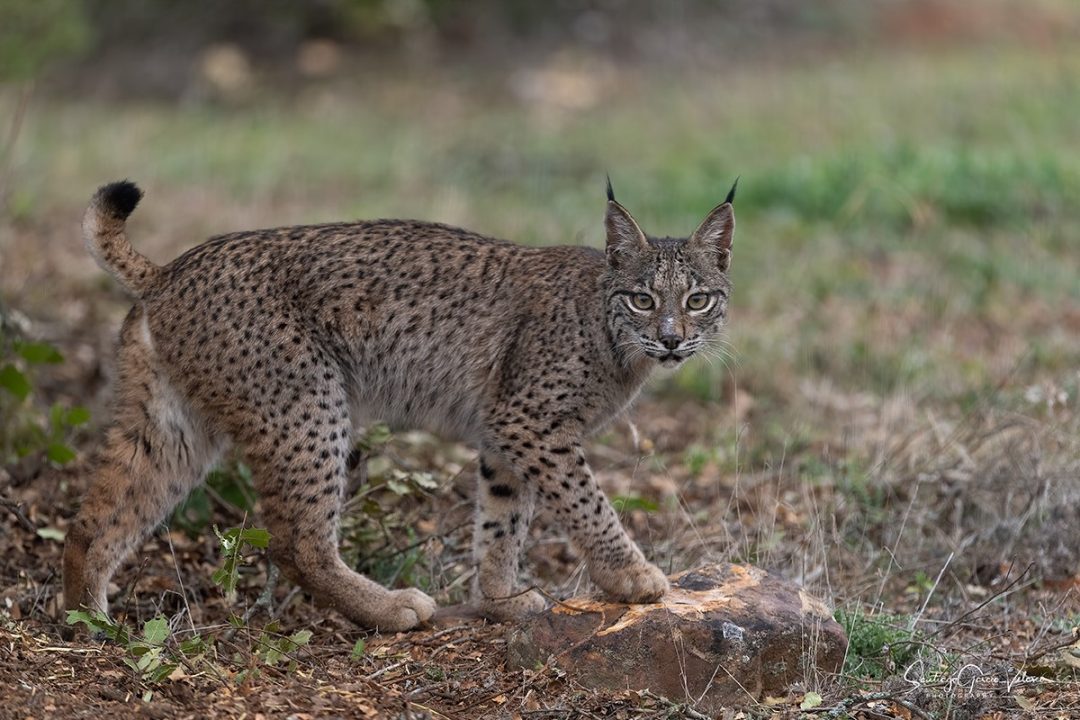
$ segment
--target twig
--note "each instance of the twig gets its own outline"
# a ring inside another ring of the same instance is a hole
[[[379,560],[385,561],[396,557],[419,547],[437,538],[443,538],[470,524],[473,520],[469,520],[447,530],[441,533],[430,535],[407,545],[401,548],[396,548],[392,551],[386,554],[379,554],[387,547],[384,546],[375,552],[368,554],[359,560],[357,564],[359,566],[372,561]]]
[[[505,688],[501,688],[493,692],[486,694],[479,699],[460,709],[460,711],[464,713],[492,700],[500,695],[502,695],[512,691]]]
[[[1028,667],[1034,662],[1048,654],[1074,645],[1078,640],[1075,634],[1065,640],[1048,644],[1034,652],[1025,656],[1022,662],[1022,667]]]
[[[30,521],[23,511],[21,503],[17,503],[4,497],[0,497],[0,505],[8,509],[16,518],[21,526],[27,531],[32,533],[36,533],[37,529],[36,525]]]
[[[641,692],[641,695],[664,704],[670,709],[677,709],[686,717],[691,718],[691,720],[711,720],[710,716],[701,713],[695,710],[688,705],[677,703],[663,696],[658,695],[647,689]]]
[[[950,629],[978,612],[983,608],[990,603],[1006,594],[1015,586],[1035,567],[1035,563],[1032,562],[1011,582],[1006,585],[997,592],[987,598],[974,608],[964,613],[954,620],[942,626],[928,635],[922,640],[926,641]],[[1006,578],[1010,574],[1007,571]]]
[[[246,522],[247,512],[239,508],[233,503],[227,500],[218,492],[208,484],[203,484],[203,491],[228,514],[233,517]],[[253,502],[249,504],[253,507]]]
[[[379,677],[382,675],[414,662],[411,657],[384,667],[362,678],[369,681]]]
[[[14,156],[14,149],[24,121],[33,89],[33,82],[28,82],[20,88],[13,118],[0,157],[0,202],[7,194],[11,167]]]
[[[829,717],[839,718],[847,713],[850,708],[872,702],[885,701],[892,702],[903,707],[911,714],[925,720],[931,720],[931,716],[910,702],[887,692],[880,692],[862,696],[846,698],[831,706],[822,706],[804,710],[804,712],[817,713],[828,713]]]
[[[929,602],[940,582],[945,571],[948,567],[955,554],[951,552],[937,576],[933,584],[929,590],[923,603],[909,625],[909,631],[913,632],[920,621],[927,607]]]
[[[473,625],[466,623],[456,625],[446,628],[420,639],[413,637],[404,637],[387,645],[391,647],[400,644],[407,644],[411,646],[418,645],[430,645],[433,640],[464,629],[471,629]]]
[[[279,575],[279,569],[273,562],[269,562],[266,582],[262,591],[254,603],[247,608],[242,616],[240,626],[246,626],[253,616],[258,608],[263,607],[268,607],[271,615],[273,610],[272,603],[273,593],[276,588],[277,582]],[[223,639],[227,641],[232,639],[239,627],[235,625],[223,635]]]
[[[166,530],[165,534],[169,547],[181,592],[181,595],[192,632],[196,632],[187,595],[179,565],[176,555],[170,532]]]

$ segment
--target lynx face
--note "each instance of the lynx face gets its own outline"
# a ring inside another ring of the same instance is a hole
[[[703,348],[719,334],[725,322],[728,298],[731,290],[728,271],[734,226],[734,217],[730,194],[728,200],[716,208],[689,238],[652,238],[645,235],[627,211],[610,196],[606,223],[608,272],[606,277],[608,325],[615,343],[627,362],[639,361],[643,355],[667,367],[675,367]]]

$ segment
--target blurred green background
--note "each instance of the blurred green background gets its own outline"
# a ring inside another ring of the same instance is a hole
[[[322,0],[318,2],[53,0],[31,3],[0,1],[0,117],[5,135],[0,242],[3,299],[63,334],[101,327],[107,335],[126,302],[116,292],[102,305],[102,276],[82,251],[76,224],[85,200],[102,181],[131,177],[149,193],[132,222],[134,243],[161,263],[212,234],[243,228],[381,216],[405,216],[444,221],[524,243],[602,243],[603,175],[610,172],[619,197],[652,234],[687,234],[741,174],[734,274],[736,288],[728,362],[701,361],[653,386],[660,394],[725,402],[741,390],[767,418],[810,396],[806,383],[848,396],[894,397],[962,413],[976,402],[1019,404],[1032,387],[1075,394],[1080,346],[1080,43],[1080,8],[1073,2],[783,0],[571,1]]]

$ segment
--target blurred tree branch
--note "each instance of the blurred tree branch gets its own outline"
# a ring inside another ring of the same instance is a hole
[[[0,208],[6,208],[13,163],[15,146],[22,128],[33,90],[33,81],[26,81],[19,89],[14,112],[3,146],[0,150]],[[2,302],[0,302],[0,322],[6,322],[6,316]]]

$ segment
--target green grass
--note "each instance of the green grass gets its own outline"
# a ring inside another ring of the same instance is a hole
[[[125,105],[43,99],[33,106],[13,162],[16,181],[8,206],[21,224],[47,223],[63,212],[73,216],[98,182],[130,176],[151,191],[134,222],[134,236],[157,233],[175,253],[209,234],[255,224],[271,225],[379,216],[408,216],[442,220],[526,243],[602,243],[603,173],[611,172],[619,198],[656,234],[686,234],[741,174],[734,274],[736,288],[731,331],[736,379],[758,394],[785,398],[796,378],[828,377],[844,388],[961,400],[973,388],[991,387],[1019,362],[1030,377],[1059,372],[1080,360],[1080,345],[1066,334],[1031,331],[1024,309],[1041,310],[1048,326],[1080,300],[1080,255],[1072,246],[1080,224],[1080,137],[1080,50],[1048,54],[998,48],[919,55],[901,53],[849,58],[799,67],[737,70],[723,77],[629,73],[590,109],[568,115],[514,101],[498,78],[461,79],[452,73],[433,80],[374,83],[360,93],[263,99],[245,107]],[[662,387],[675,393],[716,400],[730,374],[721,363],[700,363]]]
[[[835,618],[843,627],[849,639],[849,643],[843,671],[848,677],[878,680],[901,673],[912,663],[919,659],[923,649],[918,636],[910,627],[911,618],[883,614],[869,615],[858,609],[852,610],[840,609],[835,612]]]

